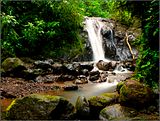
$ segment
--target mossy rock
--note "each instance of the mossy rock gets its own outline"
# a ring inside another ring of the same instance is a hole
[[[23,62],[18,58],[9,58],[5,59],[2,63],[2,65],[1,65],[5,72],[10,72],[16,70],[18,68],[22,68],[23,70],[27,68],[25,67]]]
[[[130,119],[130,117],[135,117],[137,115],[137,111],[135,109],[127,107],[122,106],[119,104],[113,104],[115,105],[108,106],[101,110],[99,117],[101,120],[106,120],[106,121],[110,120],[114,120],[118,119],[116,120]]]
[[[101,96],[103,96],[111,98],[112,101],[116,103],[117,101],[118,103],[119,95],[117,92],[112,92],[114,93],[102,93]]]
[[[104,108],[112,103],[112,98],[104,96],[94,96],[92,97],[88,100],[90,108],[91,115],[93,119],[98,119],[99,115],[99,112]]]
[[[90,119],[90,110],[88,101],[85,97],[81,96],[80,95],[77,99],[75,106],[77,114],[77,118],[80,119],[85,120]]]
[[[41,95],[37,94],[33,94],[28,96],[14,100],[10,105],[11,106],[8,106],[6,115],[7,119],[12,120],[51,120],[58,119],[56,120],[65,119],[72,119],[74,116],[75,115],[74,106],[69,102],[65,99],[59,96]]]
[[[124,82],[122,81],[118,83],[116,87],[116,91],[118,92],[119,95],[121,87],[124,85]]]
[[[134,80],[127,80],[121,88],[120,91],[120,101],[122,105],[133,107],[139,109],[146,107],[150,105],[152,100],[153,100],[153,92],[149,87],[145,86],[139,82]]]

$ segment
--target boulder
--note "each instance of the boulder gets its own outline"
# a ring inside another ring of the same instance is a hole
[[[109,71],[109,70],[111,66],[111,62],[104,62],[103,60],[99,60],[97,64],[96,62],[96,65],[99,70],[108,71]]]
[[[78,90],[78,86],[73,84],[72,85],[68,85],[63,87],[64,90],[67,91]]]
[[[33,94],[28,96],[14,100],[7,109],[7,111],[6,116],[8,120],[58,120],[63,119],[61,120],[69,119],[73,119],[74,115],[75,115],[74,106],[69,102],[65,99],[61,97],[57,96],[41,95],[37,94]]]
[[[34,62],[34,64],[35,68],[39,68],[45,70],[47,70],[52,69],[52,65],[50,64],[53,64],[53,60],[51,59],[42,61],[39,60]]]
[[[21,77],[22,75],[22,71],[27,69],[22,61],[18,58],[9,58],[5,59],[2,63],[1,67],[4,69],[5,73],[7,73],[10,77],[11,75]]]
[[[135,117],[137,115],[137,111],[135,109],[122,106],[119,104],[115,104],[113,105],[105,107],[103,110],[102,109],[99,116],[100,120],[110,121],[111,120],[123,120],[121,121],[126,120],[131,118],[129,117]]]
[[[38,82],[51,83],[56,82],[59,78],[61,76],[57,75],[47,75],[41,76],[41,75],[37,77],[36,77],[35,81]]]
[[[88,75],[88,72],[92,70],[94,67],[93,68],[93,63],[86,63],[74,62],[71,64],[67,64],[65,65],[68,70],[68,74],[72,74],[73,76],[73,74],[77,75],[81,74]]]
[[[100,73],[100,82],[106,82],[108,78],[107,79],[108,75],[108,72],[104,71]]]
[[[133,80],[128,80],[124,82],[124,84],[120,89],[120,101],[122,105],[136,108],[137,109],[143,108],[149,106],[151,103],[154,97],[152,96],[154,95],[152,90],[148,87],[144,85],[137,81]]]
[[[41,69],[26,69],[28,70],[24,70],[23,69],[22,74],[21,76],[25,79],[29,80],[33,80],[37,78],[36,77],[40,75],[44,75],[46,73]]]
[[[91,81],[95,81],[99,79],[100,77],[100,72],[98,71],[91,71],[89,74],[89,80]]]
[[[91,71],[94,67],[94,63],[82,63],[81,62],[80,67],[83,71],[83,69],[88,69],[86,70]]]
[[[77,118],[79,119],[83,119],[81,120],[86,119],[84,120],[90,119],[90,111],[89,104],[86,98],[82,96],[79,96],[77,99],[75,106],[76,110]]]
[[[75,83],[79,84],[77,83],[82,84],[88,83],[88,80],[86,76],[84,75],[80,75],[76,78],[79,78],[75,80]]]
[[[81,72],[82,75],[84,75],[88,76],[89,74],[89,70],[87,69],[82,69]]]
[[[114,93],[102,93],[101,96],[103,96],[111,98],[112,102],[116,103],[119,102],[119,94],[116,92],[112,92]]]
[[[89,98],[88,102],[89,102],[91,117],[94,119],[98,119],[99,118],[99,114],[101,110],[112,103],[112,98],[104,96],[94,96],[90,98]]]
[[[65,73],[66,74],[68,70],[67,67],[66,67],[62,64],[58,63],[54,63],[52,66],[53,75],[54,74],[64,74]]]
[[[99,70],[108,71],[113,71],[119,63],[119,61],[114,61],[106,62],[102,60],[101,61],[100,59],[96,65]]]
[[[72,75],[78,75],[80,66],[80,63],[74,63],[72,64],[66,64],[65,66],[67,70],[66,73]]]
[[[66,75],[68,74],[63,75],[63,74],[59,77],[58,81],[62,81],[63,82],[67,81],[71,81],[75,79],[75,76],[71,75]]]

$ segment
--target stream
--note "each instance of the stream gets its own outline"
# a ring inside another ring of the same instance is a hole
[[[132,76],[132,72],[123,72],[125,73],[120,72],[118,73],[115,74],[117,75],[113,75],[111,72],[108,76],[108,81],[99,83],[94,83],[89,81],[89,83],[85,84],[78,84],[79,88],[78,90],[70,91],[49,91],[41,93],[42,94],[52,95],[56,95],[61,96],[67,99],[73,104],[75,104],[76,101],[78,96],[83,96],[87,98],[87,99],[91,97],[92,96],[97,96],[101,94],[106,92],[108,93],[116,91],[116,86],[120,80],[125,80],[127,78]],[[66,84],[72,84],[72,82],[66,82]]]

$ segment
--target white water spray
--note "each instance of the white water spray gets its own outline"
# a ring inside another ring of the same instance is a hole
[[[103,26],[104,26],[103,22],[100,22],[98,19],[97,17],[97,19],[93,18],[87,18],[86,21],[86,28],[88,33],[90,44],[91,42],[91,46],[93,51],[93,60],[96,61],[103,60],[108,61],[110,60],[105,59],[105,56],[102,44],[102,38],[101,31]]]

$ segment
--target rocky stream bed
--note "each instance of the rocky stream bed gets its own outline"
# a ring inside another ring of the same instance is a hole
[[[3,70],[1,70],[1,74],[2,74],[0,87],[1,95],[1,109],[2,113],[1,118],[4,119],[12,119],[16,120],[21,119],[32,119],[30,120],[39,119],[37,120],[46,119],[44,120],[51,119],[63,119],[61,120],[68,119],[75,120],[82,119],[95,120],[99,119],[104,120],[133,120],[159,120],[158,103],[159,99],[157,98],[157,94],[155,94],[147,87],[130,79],[133,73],[132,69],[134,68],[131,62],[105,62],[99,61],[96,65],[100,70],[94,69],[94,64],[92,62],[65,64],[56,63],[51,60],[37,61],[24,62],[17,58],[8,58],[8,60],[3,62],[2,65]],[[43,105],[47,101],[47,105],[50,105],[50,103],[54,102],[56,103],[51,109],[45,108],[45,105]],[[36,105],[41,105],[44,108],[40,108],[41,112],[37,111]],[[118,64],[119,69],[119,73],[116,71],[114,71]],[[33,100],[33,104],[26,101],[26,99]],[[42,100],[43,104],[38,104],[37,100]],[[125,73],[124,67],[131,70]],[[28,110],[27,106],[28,104],[36,106],[30,107]],[[20,107],[26,106],[26,110]],[[52,97],[44,97],[48,95]],[[18,108],[15,108],[17,104]],[[12,101],[12,106],[10,105]],[[25,115],[23,118],[23,113]],[[58,110],[65,110],[61,111]],[[62,107],[60,105],[61,103]]]

